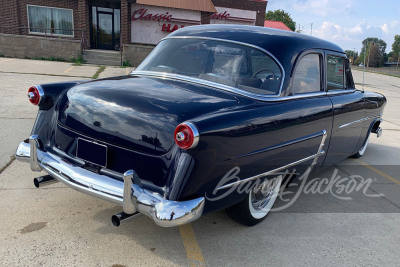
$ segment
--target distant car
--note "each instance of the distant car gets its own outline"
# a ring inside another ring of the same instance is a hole
[[[29,162],[33,171],[45,170],[49,175],[34,180],[37,186],[54,178],[79,191],[121,205],[123,212],[112,217],[115,226],[124,220],[144,213],[160,226],[173,226],[188,223],[197,219],[205,213],[227,208],[228,214],[237,221],[246,225],[253,225],[264,219],[274,204],[284,176],[278,174],[294,166],[299,171],[311,166],[316,170],[351,156],[359,157],[364,154],[371,133],[381,134],[380,124],[386,100],[381,94],[356,90],[347,58],[342,49],[333,44],[307,35],[259,27],[224,25],[184,27],[163,39],[154,50],[134,72],[127,76],[84,82],[71,82],[31,86],[28,93],[29,101],[40,108],[30,138],[20,144],[16,153],[17,159]],[[243,185],[257,182],[258,186],[245,191]]]
[[[365,66],[363,64],[359,64],[360,68],[361,67]]]

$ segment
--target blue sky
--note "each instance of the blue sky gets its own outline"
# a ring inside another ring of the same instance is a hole
[[[400,34],[400,0],[360,1],[362,0],[337,0],[333,1],[325,0],[269,0],[267,6],[267,11],[271,10],[282,9],[289,13],[296,23],[300,23],[304,34],[310,34],[310,23],[313,23],[313,35],[327,40],[337,44],[346,50],[353,50],[360,51],[362,46],[361,41],[368,37],[376,37],[384,40],[387,44],[386,52],[390,53],[395,34]]]

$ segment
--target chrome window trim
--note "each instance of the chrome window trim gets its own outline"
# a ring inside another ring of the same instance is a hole
[[[293,77],[288,87],[288,91],[290,96],[305,94],[311,94],[323,92],[326,92],[325,83],[325,79],[324,74],[325,76],[324,61],[324,51],[320,49],[307,49],[299,54],[296,59],[294,63],[294,68],[293,68],[291,76]],[[320,79],[320,89],[321,90],[312,92],[304,93],[297,93],[297,94],[293,92],[293,84],[296,72],[297,72],[299,64],[300,64],[303,58],[307,56],[312,54],[319,55],[319,61]]]
[[[283,84],[286,77],[285,71],[282,65],[278,59],[272,54],[268,51],[258,46],[250,44],[237,41],[222,39],[218,38],[191,36],[174,36],[170,37],[167,37],[160,40],[159,45],[163,40],[174,39],[197,39],[206,40],[217,41],[236,44],[253,48],[259,50],[264,53],[271,57],[279,67],[281,69],[282,73],[280,88],[278,93],[274,95],[260,94],[251,93],[241,89],[234,87],[225,85],[218,83],[214,83],[220,85],[222,90],[227,90],[227,86],[231,92],[233,89],[233,91],[251,98],[258,99],[267,98],[280,97],[282,93]],[[190,79],[195,79],[208,82],[207,80],[176,74],[182,77],[187,77]],[[133,70],[130,74],[135,74],[139,72],[143,73],[144,72],[150,72],[148,71],[137,71]],[[151,72],[154,73],[160,73],[161,75],[168,74],[164,72]],[[139,64],[138,68],[141,66]]]
[[[347,89],[347,81],[346,76],[345,65],[346,55],[337,52],[331,51],[326,51],[325,58],[325,63],[326,81],[326,90],[329,92],[327,84],[328,84],[328,56],[330,56],[342,58],[343,62],[343,86],[345,86],[341,89],[334,89],[330,91],[334,91],[339,90],[345,91],[350,89]]]
[[[285,96],[281,96],[282,94],[283,84],[286,77],[286,74],[284,69],[280,62],[271,53],[264,49],[258,46],[241,42],[216,38],[207,37],[177,36],[173,36],[171,37],[167,37],[162,39],[159,43],[167,39],[199,39],[220,41],[242,45],[254,48],[259,50],[269,55],[278,64],[282,71],[282,79],[280,89],[278,94],[274,95],[270,95],[254,94],[238,88],[214,82],[198,78],[177,74],[163,72],[145,71],[140,71],[134,70],[129,74],[132,75],[154,77],[165,79],[169,79],[182,81],[189,82],[196,84],[208,86],[217,89],[226,91],[250,98],[256,100],[266,102],[284,101],[289,100],[306,98],[339,94],[355,92],[355,89],[344,90],[336,91],[325,91]]]
[[[287,96],[282,97],[280,96],[257,95],[240,90],[234,87],[229,86],[213,82],[187,76],[176,74],[156,72],[146,71],[134,71],[129,75],[139,76],[154,77],[164,79],[168,79],[189,82],[196,84],[208,86],[217,89],[233,93],[247,97],[260,101],[279,101],[290,100],[309,97],[321,96],[325,96],[327,92],[319,92],[303,94]]]
[[[363,122],[370,119],[380,118],[381,116],[381,114],[373,116],[366,117],[358,120],[357,120],[344,124],[340,125],[338,128],[340,129],[351,125],[354,124],[358,123]]]
[[[356,89],[337,89],[333,90],[327,91],[327,95],[335,95],[339,94],[352,93],[356,91]]]

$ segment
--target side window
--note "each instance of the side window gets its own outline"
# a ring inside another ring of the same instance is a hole
[[[350,63],[348,59],[346,59],[345,61],[345,65],[346,75],[345,73],[346,80],[346,84],[347,84],[346,88],[349,89],[354,89],[355,87],[353,78],[351,70]]]
[[[342,57],[336,56],[328,55],[327,60],[327,89],[330,90],[336,90],[345,89],[344,76],[344,60]]]
[[[146,59],[136,70],[157,72],[162,73],[171,73],[196,78],[237,88],[254,94],[265,95],[279,95],[283,75],[283,70],[279,63],[269,54],[250,46],[221,41],[192,38],[170,38],[162,41]]]
[[[296,68],[293,80],[292,91],[293,94],[301,94],[306,93],[321,92],[321,67],[320,69],[321,56],[318,54],[310,54],[303,57]]]

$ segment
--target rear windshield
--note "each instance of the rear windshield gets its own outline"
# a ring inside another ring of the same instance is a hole
[[[188,76],[218,83],[238,88],[256,94],[271,95],[275,95],[279,93],[282,76],[282,70],[272,57],[258,49],[248,46],[221,41],[190,38],[164,39],[136,70],[139,71],[146,71],[170,73]]]

